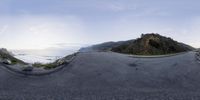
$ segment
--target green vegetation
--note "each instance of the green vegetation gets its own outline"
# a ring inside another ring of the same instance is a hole
[[[5,49],[0,49],[0,59],[3,60],[7,60],[11,61],[11,64],[19,64],[17,63],[22,64],[26,64],[26,63],[12,56],[12,54]]]
[[[34,62],[33,67],[43,68],[46,69],[52,69],[65,64],[68,64],[69,62],[77,53],[74,54],[70,55],[69,55],[61,59],[59,59],[54,62],[45,64],[39,63],[35,63]]]
[[[142,34],[141,37],[131,42],[124,44],[119,45],[121,46],[113,47],[111,51],[122,53],[130,54],[141,55],[160,55],[167,54],[178,53],[188,51],[194,50],[194,48],[185,44],[181,43],[178,42],[168,37],[165,37],[158,34],[150,33],[152,34]]]
[[[177,53],[194,50],[194,48],[190,46],[176,41],[168,37],[165,37],[158,34],[152,33],[149,34],[142,34],[140,38],[130,40],[126,41],[112,42],[108,42],[92,46],[92,47],[89,48],[96,51],[110,51],[127,54],[142,55],[161,55]]]
[[[129,40],[127,41],[112,42],[106,42],[101,44],[95,45],[92,46],[91,49],[97,51],[110,51],[113,49],[111,48],[117,47],[121,45],[129,44],[130,43],[134,41],[135,40]],[[84,49],[84,48],[83,47],[83,49]]]
[[[65,64],[68,64],[71,60],[77,53],[70,55],[65,57],[61,59],[56,60],[55,62],[45,64],[39,63],[35,63],[31,65],[34,67],[35,67],[47,69],[52,69]],[[28,63],[26,63],[14,57],[13,56],[12,54],[5,49],[0,49],[0,62],[4,62],[6,64],[12,64],[10,65],[19,64],[28,65]]]
[[[33,67],[36,67],[41,68],[41,67],[45,69],[49,69],[56,68],[58,66],[57,63],[53,62],[54,63],[41,64],[43,63],[35,63],[34,62]]]

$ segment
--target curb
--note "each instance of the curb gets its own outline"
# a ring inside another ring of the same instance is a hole
[[[48,75],[56,72],[62,69],[66,66],[70,64],[75,58],[78,53],[75,53],[77,54],[73,54],[75,55],[65,64],[57,67],[53,69],[48,70],[41,72],[31,72],[33,71],[29,72],[28,72],[16,69],[8,66],[4,64],[0,64],[8,70],[12,72],[13,72],[24,75],[33,76],[39,76]]]
[[[175,56],[188,53],[189,52],[190,52],[192,51],[187,51],[187,52],[175,53],[174,54],[162,55],[150,56],[136,55],[128,55],[129,57],[138,58],[161,58],[168,57]]]

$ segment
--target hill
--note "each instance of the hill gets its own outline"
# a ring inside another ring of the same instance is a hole
[[[16,58],[8,51],[6,50],[8,49],[1,48],[0,51],[0,62],[6,63],[15,64],[19,63],[22,64],[26,64],[26,63]]]
[[[97,50],[102,51],[108,51],[115,47],[117,47],[124,44],[128,44],[134,41],[135,40],[128,40],[130,41],[126,41],[112,42],[107,42],[97,45],[92,46],[93,51],[94,50],[96,50],[99,51]]]
[[[117,47],[124,44],[128,44],[134,41],[135,40],[130,40],[126,41],[122,41],[116,42],[110,41],[112,42],[106,42],[99,44],[93,45],[88,47],[84,47],[79,50],[79,52],[83,52],[98,51],[110,51],[113,49],[111,48]]]
[[[111,51],[115,52],[128,54],[143,55],[159,55],[175,53],[183,52],[188,51],[194,50],[194,48],[186,44],[178,42],[168,37],[162,36],[158,34],[152,33],[148,34],[142,34],[140,38],[130,40],[126,41],[112,42],[106,42],[101,44],[90,46],[92,47],[83,48],[79,51]]]
[[[142,34],[141,37],[131,42],[125,43],[111,49],[111,51],[122,53],[128,54],[145,55],[158,55],[167,54],[183,52],[188,51],[194,50],[194,48],[190,46],[183,43],[178,42],[168,37],[162,36],[158,34],[150,33],[152,34]]]

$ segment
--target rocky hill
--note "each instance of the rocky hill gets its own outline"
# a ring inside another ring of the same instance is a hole
[[[149,34],[142,34],[141,37],[131,42],[124,44],[118,45],[120,46],[114,47],[110,50],[112,51],[122,53],[130,54],[143,55],[158,55],[167,54],[183,52],[188,51],[194,50],[194,48],[190,46],[183,43],[178,42],[168,37],[165,37],[158,34],[151,33]]]
[[[121,53],[129,54],[144,55],[161,55],[166,54],[177,53],[181,52],[194,50],[194,48],[190,46],[183,43],[178,42],[168,37],[162,36],[158,34],[152,33],[148,33],[150,34],[142,34],[140,38],[135,39],[126,41],[112,42],[107,42],[100,44],[91,46],[91,47],[86,48],[82,48],[81,51],[111,51]]]
[[[2,63],[11,64],[15,64],[19,63],[22,64],[26,64],[26,63],[16,58],[11,54],[13,53],[10,53],[7,49],[1,48],[0,49],[0,62]]]

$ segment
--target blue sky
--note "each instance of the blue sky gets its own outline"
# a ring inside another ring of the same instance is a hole
[[[11,49],[38,49],[47,48],[55,44],[65,43],[70,44],[92,44],[104,42],[109,41],[115,41],[133,39],[139,37],[141,33],[158,33],[170,37],[174,38],[174,39],[191,45],[195,47],[200,47],[200,12],[200,5],[199,7],[200,1],[196,0],[128,0],[1,0],[0,3],[0,47],[3,47]]]

